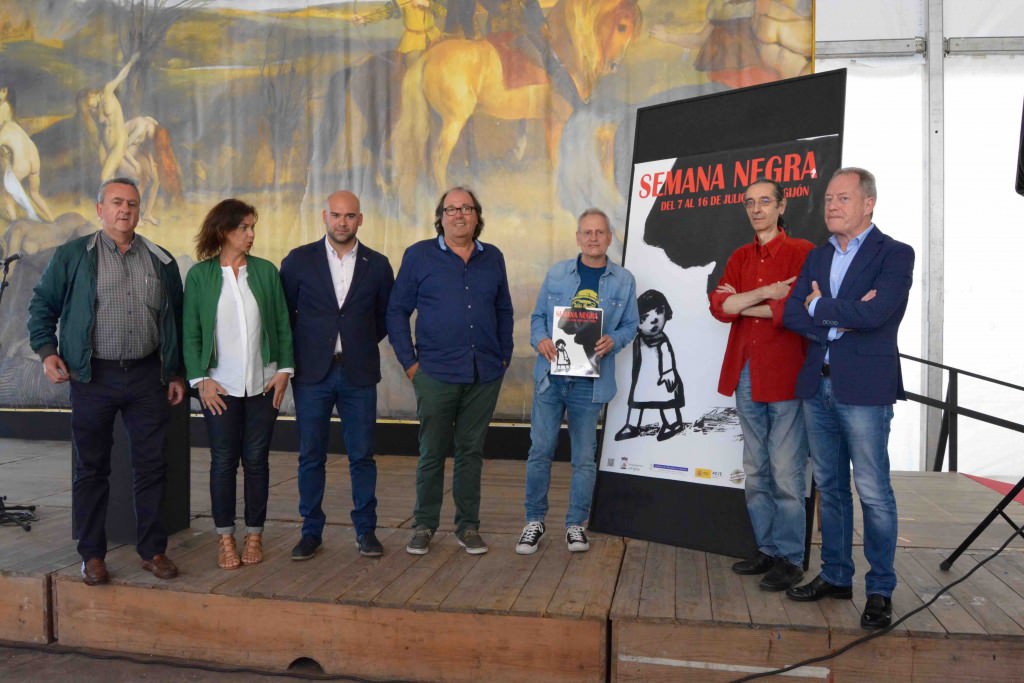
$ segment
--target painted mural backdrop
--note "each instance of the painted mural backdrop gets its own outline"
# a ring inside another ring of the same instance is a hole
[[[319,2],[306,0],[0,0],[0,257],[21,252],[0,305],[0,407],[66,407],[68,389],[48,384],[27,344],[24,313],[33,288],[56,245],[97,228],[93,197],[101,179],[125,174],[139,179],[144,194],[140,232],[171,250],[184,273],[193,262],[193,237],[206,210],[225,196],[237,196],[256,205],[260,214],[254,252],[278,263],[290,248],[321,236],[320,209],[328,192],[345,187],[361,195],[365,220],[358,237],[399,264],[405,246],[433,234],[432,212],[441,188],[464,183],[478,192],[488,224],[482,237],[505,252],[516,311],[516,354],[504,386],[497,417],[520,420],[529,415],[532,359],[528,323],[537,289],[550,263],[575,254],[574,216],[591,205],[607,210],[619,235],[625,222],[634,108],[807,73],[812,70],[812,0],[413,0]],[[382,417],[414,416],[413,392],[388,348],[380,397]]]

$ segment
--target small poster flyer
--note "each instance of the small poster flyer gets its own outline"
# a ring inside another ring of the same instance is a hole
[[[602,335],[603,317],[603,310],[599,308],[576,308],[561,306],[555,306],[553,318],[554,322],[552,338],[556,349],[556,358],[551,364],[551,374],[563,376],[600,377],[599,360],[595,354],[595,347]]]

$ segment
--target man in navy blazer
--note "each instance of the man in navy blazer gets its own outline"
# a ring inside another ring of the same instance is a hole
[[[386,336],[385,313],[395,275],[387,258],[355,239],[363,219],[358,198],[350,192],[338,191],[329,196],[323,215],[326,232],[325,238],[292,250],[282,263],[280,271],[291,318],[295,358],[293,389],[300,444],[298,469],[299,511],[303,518],[302,537],[292,552],[292,560],[310,559],[320,547],[326,518],[322,505],[325,488],[325,465],[331,413],[336,406],[349,461],[354,509],[351,514],[360,554],[379,557],[384,551],[376,536],[376,465],[373,457],[377,396],[376,385],[381,380],[379,342]]]
[[[796,601],[813,601],[825,597],[851,599],[853,579],[851,465],[864,517],[864,554],[871,567],[865,578],[867,601],[861,619],[862,627],[869,630],[887,627],[891,620],[891,596],[896,584],[894,559],[897,537],[897,510],[889,475],[888,438],[895,400],[905,398],[896,336],[908,302],[914,262],[914,249],[882,233],[872,222],[877,193],[874,176],[864,169],[850,167],[837,170],[827,187],[825,199],[826,224],[832,234],[828,242],[809,253],[783,313],[784,326],[810,339],[807,355],[797,380],[796,396],[802,399],[815,479],[821,496],[822,569],[812,582],[788,589],[787,596]]]

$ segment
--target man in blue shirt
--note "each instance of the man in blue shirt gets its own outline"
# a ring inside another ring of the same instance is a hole
[[[869,631],[889,626],[892,614],[891,596],[896,584],[894,558],[897,541],[897,509],[889,474],[888,438],[895,400],[905,398],[897,340],[899,326],[907,306],[912,281],[914,249],[882,233],[872,220],[877,193],[874,175],[863,169],[851,167],[836,170],[827,188],[824,203],[829,242],[809,252],[782,316],[785,326],[810,340],[805,361],[797,379],[796,396],[801,397],[816,482],[820,493],[822,569],[812,582],[787,589],[787,597],[797,601],[814,601],[824,598],[851,599],[855,568],[852,556],[853,518],[850,468],[862,507],[864,523],[863,550],[870,567],[865,577],[866,602],[860,625]]]
[[[444,459],[454,447],[453,493],[457,539],[469,554],[483,554],[489,549],[478,533],[483,442],[496,404],[501,383],[513,352],[513,310],[503,254],[496,247],[477,241],[484,226],[481,204],[470,190],[458,186],[444,193],[435,210],[435,228],[439,237],[418,242],[406,250],[391,295],[386,319],[390,343],[416,390],[420,456],[417,467],[417,497],[414,513],[415,531],[405,550],[412,554],[427,554],[431,538],[439,524],[443,493]],[[417,311],[415,345],[410,330],[410,316]]]
[[[639,319],[634,278],[627,270],[608,260],[606,255],[612,236],[607,214],[598,209],[587,209],[578,219],[576,237],[580,252],[577,257],[557,263],[549,271],[541,287],[531,319],[531,343],[538,353],[534,371],[535,384],[531,417],[531,446],[528,457],[525,495],[526,523],[515,549],[518,554],[534,554],[545,531],[551,465],[563,416],[567,418],[571,447],[572,472],[569,503],[565,519],[565,538],[569,552],[584,552],[590,548],[584,527],[589,515],[597,469],[595,460],[597,422],[603,407],[614,395],[616,389],[614,355],[629,344],[636,335]],[[599,377],[551,375],[551,365],[557,361],[558,351],[552,340],[555,306],[571,306],[575,308],[599,308],[603,310],[602,332],[594,347],[594,354],[599,360]]]

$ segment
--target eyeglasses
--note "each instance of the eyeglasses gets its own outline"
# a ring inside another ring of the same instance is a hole
[[[460,207],[452,206],[444,207],[443,210],[447,216],[453,216],[459,213],[465,215],[469,215],[475,213],[477,209],[472,205],[464,205]]]
[[[746,209],[750,210],[757,206],[765,208],[773,204],[777,201],[774,197],[767,196],[756,199],[745,199],[744,204]]]

